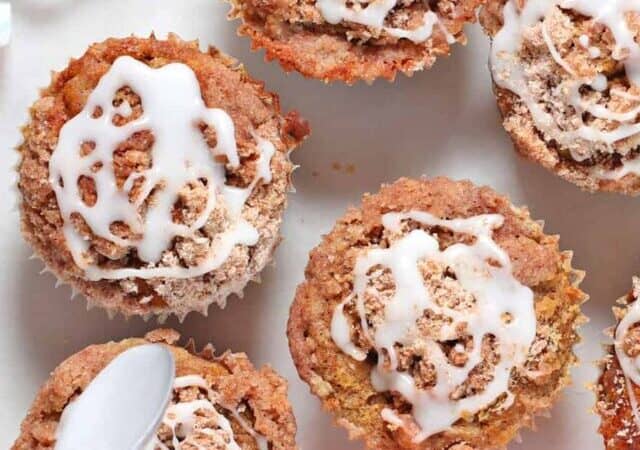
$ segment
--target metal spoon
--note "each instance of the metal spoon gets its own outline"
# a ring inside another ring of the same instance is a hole
[[[162,345],[150,344],[131,348],[118,356],[95,378],[78,398],[66,407],[62,415],[57,431],[55,450],[143,450],[157,430],[171,396],[175,375],[175,364],[172,354]]]

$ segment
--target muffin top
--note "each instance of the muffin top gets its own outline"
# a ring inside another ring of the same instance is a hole
[[[632,291],[624,297],[618,300],[618,306],[614,308],[614,314],[619,323],[610,331],[614,341],[601,365],[602,373],[599,379],[596,391],[597,398],[596,409],[601,418],[601,424],[599,430],[603,437],[607,450],[629,450],[637,448],[637,443],[640,438],[640,411],[638,407],[638,399],[640,395],[640,366],[637,359],[640,354],[640,304],[637,300],[640,295],[640,279],[634,278]]]
[[[547,1],[541,0],[489,0],[481,11],[481,23],[492,37],[490,65],[505,126],[521,152],[570,181],[588,190],[606,190],[635,194],[640,191],[640,166],[636,159],[640,127],[637,118],[640,106],[640,47],[637,43],[639,28],[640,12],[622,2],[596,2],[584,0]]]
[[[290,1],[271,1],[231,0],[234,8],[229,16],[242,19],[241,34],[251,37],[254,47],[266,49],[267,58],[279,60],[285,70],[296,70],[304,75],[327,81],[341,80],[350,83],[362,79],[370,82],[380,77],[392,80],[398,71],[408,74],[432,65],[437,57],[448,54],[452,43],[466,41],[463,31],[463,24],[475,21],[475,12],[481,0],[440,0],[429,2],[410,0],[388,0],[373,2],[352,2],[344,0]]]
[[[21,433],[11,450],[41,450],[54,448],[58,426],[66,408],[115,357],[132,347],[149,343],[164,343],[174,356],[177,371],[173,394],[163,420],[147,450],[189,450],[193,449],[208,450],[295,450],[296,423],[287,396],[287,383],[269,367],[255,369],[244,354],[225,353],[217,358],[211,346],[207,346],[202,352],[196,353],[192,341],[187,349],[175,347],[179,336],[174,330],[155,330],[142,339],[128,339],[121,342],[90,346],[66,360],[56,369],[38,394],[21,428]]]
[[[571,347],[577,340],[576,328],[583,319],[579,309],[586,296],[576,287],[581,275],[570,268],[570,255],[559,251],[557,237],[544,235],[541,226],[530,219],[527,210],[516,208],[490,189],[440,178],[429,181],[402,179],[363,199],[362,208],[350,210],[311,254],[305,281],[298,289],[289,322],[290,347],[300,375],[353,435],[364,438],[369,449],[421,448],[426,449],[498,448],[507,444],[521,426],[531,423],[533,415],[549,407],[560,389],[567,383],[568,369],[575,359]]]
[[[24,143],[18,148],[23,160],[19,167],[23,233],[47,265],[61,278],[101,306],[126,313],[171,312],[182,315],[192,310],[204,311],[212,300],[222,304],[229,293],[241,291],[248,279],[255,277],[270,257],[275,245],[292,167],[287,154],[309,131],[295,113],[281,117],[277,97],[263,90],[262,84],[251,79],[237,62],[213,49],[203,54],[196,43],[186,43],[173,36],[167,41],[140,38],[112,39],[92,46],[80,59],[72,61],[66,69],[53,75],[52,82],[31,109],[31,120],[24,128]]]

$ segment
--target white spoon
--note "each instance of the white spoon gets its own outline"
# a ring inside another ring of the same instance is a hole
[[[118,356],[94,379],[79,397],[65,408],[57,429],[55,450],[141,450],[151,439],[162,419],[171,396],[175,375],[175,364],[172,354],[163,346],[155,344],[132,347]]]

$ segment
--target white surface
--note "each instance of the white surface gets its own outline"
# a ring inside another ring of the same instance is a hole
[[[10,42],[11,30],[11,4],[7,3],[0,3],[0,48],[6,45]]]
[[[211,308],[209,319],[191,314],[183,324],[167,323],[202,344],[213,341],[220,350],[246,351],[256,364],[270,363],[290,381],[290,393],[298,420],[300,444],[304,450],[347,450],[363,448],[359,443],[348,443],[345,432],[333,426],[303,383],[299,381],[288,352],[284,330],[291,301],[311,249],[349,205],[356,203],[364,191],[375,191],[381,183],[403,176],[442,175],[488,184],[509,195],[517,204],[528,204],[535,218],[546,220],[548,232],[562,234],[561,247],[575,250],[575,265],[589,272],[583,287],[592,297],[585,309],[592,322],[583,328],[586,343],[578,348],[583,364],[574,371],[576,381],[552,411],[552,420],[539,419],[539,433],[523,432],[524,444],[513,444],[510,449],[603,449],[596,431],[597,421],[589,412],[594,398],[583,386],[597,377],[592,362],[600,356],[601,330],[613,323],[610,308],[614,299],[631,289],[631,276],[637,272],[640,253],[640,211],[637,200],[614,195],[589,195],[518,157],[500,125],[487,71],[488,41],[477,27],[469,27],[469,46],[456,48],[452,57],[438,61],[433,69],[410,78],[400,77],[394,85],[381,81],[372,86],[330,86],[295,75],[285,75],[275,63],[264,64],[262,55],[249,52],[249,41],[235,37],[235,24],[226,22],[227,5],[215,0],[70,0],[45,10],[33,9],[34,0],[14,2],[14,31],[12,45],[0,53],[0,141],[5,156],[0,159],[0,236],[0,448],[8,448],[18,434],[19,426],[39,386],[58,362],[87,345],[137,335],[156,327],[140,320],[109,320],[101,310],[86,311],[84,300],[69,301],[69,288],[55,289],[52,275],[38,275],[41,263],[27,259],[30,253],[18,234],[18,215],[10,212],[13,157],[10,152],[20,136],[16,129],[26,119],[26,109],[37,96],[37,88],[48,84],[50,69],[63,69],[70,56],[80,55],[89,43],[111,36],[174,31],[186,38],[200,38],[203,44],[214,44],[245,62],[250,72],[280,94],[284,109],[297,108],[312,123],[313,135],[292,159],[302,167],[294,176],[298,194],[292,195],[283,231],[285,238],[276,255],[277,265],[264,271],[262,284],[249,287],[243,300],[231,299],[226,312]],[[352,175],[343,168],[351,163],[356,167]],[[342,170],[333,168],[335,162],[342,164]]]

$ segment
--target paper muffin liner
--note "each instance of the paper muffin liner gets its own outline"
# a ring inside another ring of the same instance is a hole
[[[220,309],[225,309],[227,300],[234,296],[239,300],[244,299],[244,291],[251,282],[258,285],[262,283],[261,272],[270,267],[275,267],[275,260],[273,256],[280,239],[279,237],[270,251],[270,256],[262,270],[250,278],[241,280],[232,286],[227,287],[222,304],[216,302],[214,296],[208,297],[209,301],[205,302],[201,308],[192,310],[185,313],[180,313],[173,311],[168,311],[159,313],[149,312],[144,314],[128,313],[117,307],[110,308],[105,306],[99,302],[88,297],[74,287],[72,282],[66,281],[51,268],[41,256],[34,252],[27,260],[36,260],[42,264],[43,268],[37,272],[40,275],[52,274],[55,279],[53,288],[57,289],[61,287],[68,288],[70,292],[69,300],[73,302],[79,297],[83,298],[86,302],[86,311],[96,309],[104,311],[108,318],[112,320],[121,315],[123,319],[128,320],[133,317],[141,317],[145,323],[154,318],[158,324],[163,324],[171,317],[175,316],[181,324],[183,323],[187,316],[192,313],[200,313],[203,317],[208,317],[210,307],[216,303]]]
[[[146,323],[153,318],[160,324],[165,323],[170,317],[175,316],[181,324],[191,312],[195,312],[207,317],[211,306],[215,303],[220,309],[224,309],[229,298],[235,296],[239,299],[243,299],[245,290],[250,283],[261,284],[261,273],[268,268],[275,266],[274,254],[278,246],[283,239],[281,232],[282,224],[287,208],[288,198],[285,197],[285,205],[280,223],[277,230],[278,234],[273,240],[272,246],[267,249],[264,265],[259,270],[232,284],[218,290],[219,294],[207,297],[203,302],[201,307],[183,313],[169,310],[161,312],[149,312],[143,314],[125,311],[117,307],[108,307],[88,297],[75,287],[72,280],[66,280],[52,268],[30,243],[26,243],[34,253],[27,259],[42,262],[43,268],[38,273],[42,275],[49,273],[53,274],[56,280],[54,286],[56,288],[69,286],[71,302],[81,295],[86,301],[87,312],[95,308],[103,310],[111,321],[120,314],[126,320],[132,317],[141,317]],[[19,172],[23,159],[19,149],[24,143],[24,130],[31,119],[27,113],[23,121],[24,125],[18,126],[19,136],[13,148],[16,156],[11,168],[12,179],[10,183],[10,192],[11,212],[17,214],[20,221],[22,216],[21,206],[23,200],[19,186],[20,176]],[[301,167],[291,161],[291,154],[309,137],[310,131],[298,144],[283,152],[287,163],[291,164],[291,170],[288,176],[287,193],[292,194],[296,193],[296,189],[293,183],[294,172]],[[186,44],[197,46],[201,51],[211,54],[220,54],[220,50],[211,45],[203,46],[199,39],[184,41],[176,34],[169,32],[166,39],[175,39]],[[238,69],[244,70],[244,66],[240,61],[229,55],[224,54],[227,59],[233,62]],[[156,33],[152,32],[148,38],[156,40]],[[74,61],[74,58],[69,58],[67,65]],[[59,72],[51,71],[51,78]],[[279,95],[271,91],[264,91],[269,94]],[[261,80],[254,79],[258,82],[264,84]],[[40,88],[40,92],[47,88]]]

